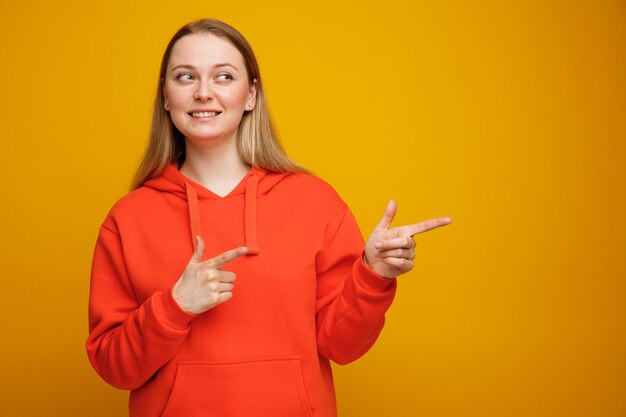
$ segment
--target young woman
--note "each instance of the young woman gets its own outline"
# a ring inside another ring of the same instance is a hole
[[[235,29],[221,22],[207,19],[187,24],[174,35],[163,56],[149,144],[134,181],[134,190],[116,203],[101,226],[93,260],[87,350],[92,366],[108,383],[130,391],[130,416],[329,417],[337,414],[329,359],[342,365],[358,358],[371,347],[383,327],[384,315],[394,296],[397,276],[413,269],[414,235],[450,223],[447,217],[401,227],[389,227],[397,208],[392,200],[365,245],[351,211],[328,184],[304,171],[284,154],[272,127],[258,66],[250,45]]]

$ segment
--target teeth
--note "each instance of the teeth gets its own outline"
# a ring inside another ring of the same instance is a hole
[[[217,112],[194,112],[190,114],[194,117],[213,117],[217,115]]]

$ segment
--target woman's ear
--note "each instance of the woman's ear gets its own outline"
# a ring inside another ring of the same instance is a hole
[[[257,88],[257,83],[258,85],[257,79],[254,79],[249,91],[248,98],[245,109],[246,111],[250,111],[253,110],[256,104]]]
[[[169,102],[166,95],[165,90],[164,80],[165,79],[161,78],[161,84],[160,88],[162,92],[163,96],[163,105],[165,110],[168,111],[169,111]]]

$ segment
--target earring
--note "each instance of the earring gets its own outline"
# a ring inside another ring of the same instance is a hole
[[[169,104],[167,103],[166,104],[165,102],[164,107],[166,110],[169,106]]]

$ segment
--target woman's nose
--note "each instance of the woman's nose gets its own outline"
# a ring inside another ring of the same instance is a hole
[[[210,100],[213,96],[212,88],[209,81],[205,80],[201,80],[198,84],[194,94],[194,98],[201,101]]]

